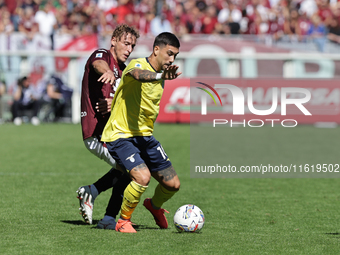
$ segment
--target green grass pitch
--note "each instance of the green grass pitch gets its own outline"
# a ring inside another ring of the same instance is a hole
[[[60,124],[34,126],[27,124],[18,127],[10,124],[0,126],[0,250],[0,254],[339,254],[340,242],[340,208],[339,179],[292,179],[247,178],[239,179],[217,178],[213,179],[201,178],[196,179],[190,178],[190,127],[186,125],[156,125],[154,135],[162,144],[180,177],[181,183],[181,190],[163,206],[168,210],[169,229],[163,230],[158,229],[150,213],[140,204],[133,213],[133,220],[138,226],[138,234],[126,234],[108,230],[99,230],[82,223],[75,192],[79,186],[92,183],[109,170],[109,166],[86,151],[82,141],[80,125]],[[173,216],[177,208],[186,203],[193,203],[200,207],[205,214],[206,222],[202,232],[197,234],[178,234],[172,223]],[[308,126],[297,127],[296,135],[307,134],[315,138],[326,133],[332,138],[333,144],[327,144],[327,140],[319,139],[313,146],[322,146],[328,155],[312,155],[316,162],[325,156],[336,159],[340,163],[339,148],[334,146],[340,139],[340,129],[319,129]],[[107,191],[96,199],[94,210],[94,222],[102,218],[111,192]],[[269,135],[271,142],[284,143],[284,137],[275,135],[281,129],[271,129],[265,127],[257,132]],[[257,150],[252,150],[250,157],[255,160],[263,152],[261,148],[266,148],[266,143],[262,141]],[[156,183],[153,179],[142,199],[152,196]],[[301,158],[308,157],[309,149],[295,148]],[[248,127],[241,132],[253,132]]]

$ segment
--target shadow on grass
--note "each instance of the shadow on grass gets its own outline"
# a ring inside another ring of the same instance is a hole
[[[324,233],[327,235],[340,235],[340,233],[338,232],[334,232],[336,233]]]
[[[145,225],[133,225],[134,229],[135,227],[136,231],[138,231],[146,229],[152,229],[164,231],[166,230],[161,229],[158,227],[152,227]],[[61,222],[68,224],[77,225],[89,225],[87,224],[81,220],[62,220]],[[91,228],[96,229],[97,229],[97,222],[98,224],[99,220],[93,220],[93,224],[92,222],[93,227]],[[179,232],[174,232],[177,233]]]
[[[134,228],[138,231],[138,230],[147,229],[156,229],[156,230],[160,229],[161,230],[159,227],[152,227],[145,225],[133,225]]]
[[[71,220],[62,220],[64,221],[60,221],[67,224],[78,225],[89,225],[84,222],[85,221],[79,220],[73,220],[75,221]],[[98,220],[93,220],[93,223],[91,224],[97,224],[98,222]]]
[[[196,234],[194,235],[201,234],[203,233],[201,232],[188,232],[182,231],[184,232],[173,231],[174,234],[185,234],[183,235],[190,234],[188,235],[192,234]]]
[[[144,225],[133,225],[134,228],[137,232],[141,230],[148,229],[161,229],[156,227],[151,227]],[[93,229],[97,229],[97,226],[96,225],[91,228]]]

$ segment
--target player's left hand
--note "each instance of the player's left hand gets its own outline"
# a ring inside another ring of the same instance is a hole
[[[105,114],[110,112],[111,110],[112,100],[114,99],[110,98],[106,98],[104,99],[99,99],[99,102],[96,103],[96,107],[95,107],[97,111],[98,112],[104,115]]]
[[[179,67],[176,65],[170,65],[170,66],[166,68],[162,74],[162,79],[165,80],[171,80],[176,79],[180,74],[181,76],[182,72],[178,72],[177,74],[177,71]]]

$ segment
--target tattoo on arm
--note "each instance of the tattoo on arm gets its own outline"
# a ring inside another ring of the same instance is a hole
[[[174,166],[171,166],[167,168],[158,172],[159,177],[163,180],[165,181],[169,181],[173,179],[173,178],[178,175],[177,174],[173,167]]]
[[[152,72],[147,70],[142,70],[137,68],[130,71],[130,73],[133,77],[135,79],[142,82],[156,81],[156,77],[157,73],[156,72]]]
[[[133,168],[132,171],[139,171],[148,170],[148,168],[145,163],[143,163]]]

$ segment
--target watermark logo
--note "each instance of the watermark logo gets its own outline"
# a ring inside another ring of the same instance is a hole
[[[311,94],[310,90],[304,88],[290,87],[284,87],[280,88],[276,87],[271,87],[271,106],[267,109],[256,109],[254,105],[253,94],[253,87],[248,87],[243,90],[239,87],[229,84],[215,84],[214,87],[202,82],[197,82],[197,83],[205,86],[213,92],[219,100],[221,106],[223,107],[222,101],[220,96],[216,90],[217,89],[224,94],[227,92],[232,96],[232,111],[233,115],[245,115],[245,106],[246,104],[250,113],[259,116],[266,116],[277,113],[277,108],[280,107],[280,116],[284,116],[287,115],[287,105],[293,105],[306,116],[311,116],[312,115],[303,104],[307,103],[311,98]],[[213,99],[216,107],[217,103],[213,95],[209,90],[199,87],[195,87],[206,92],[201,94],[201,115],[207,115],[207,94]],[[214,119],[214,126],[217,124],[225,124],[233,120],[229,121],[224,119]],[[263,120],[255,120],[260,122],[260,125],[255,127],[263,126]],[[296,123],[292,127],[297,125],[297,121],[292,119],[289,121]],[[274,125],[274,120],[270,119],[269,121]],[[239,124],[245,124],[245,119],[244,121]],[[279,105],[279,99],[280,101],[280,106]],[[275,119],[276,122],[278,119]]]
[[[278,104],[279,93],[280,91],[281,107],[281,115],[286,115],[286,109],[288,104],[294,105],[305,115],[313,115],[302,105],[308,102],[311,98],[311,93],[308,89],[302,88],[285,87],[280,89],[276,87],[272,87],[272,105],[269,109],[263,110],[255,109],[253,102],[253,98],[252,93],[253,88],[249,87],[247,89],[247,103],[249,111],[254,114],[263,116],[272,114],[277,110]],[[244,107],[245,103],[245,97],[243,91],[238,87],[234,85],[228,84],[215,84],[215,88],[228,89],[231,93],[233,100],[233,115],[244,115],[245,113]],[[206,116],[207,112],[207,100],[205,94],[202,94],[201,103],[201,114]],[[204,83],[198,82],[198,83],[206,86],[212,90],[216,95],[220,101],[222,107],[222,102],[220,97],[216,90],[211,86]],[[288,98],[288,95],[292,93],[299,93],[305,96],[299,98]],[[207,90],[199,87],[198,88],[205,91],[211,96],[215,103],[217,105],[215,100],[211,93]]]
[[[201,103],[201,113],[202,115],[206,115],[207,113],[207,101],[206,94],[204,94],[204,97],[202,94]],[[211,86],[202,82],[196,82],[199,84],[203,85],[207,87],[212,91],[214,92],[214,93],[217,97],[218,98],[221,105],[222,107],[222,102],[220,97],[216,90]],[[206,92],[213,100],[216,106],[217,106],[216,100],[215,99],[213,95],[206,89],[199,87],[195,87]]]

